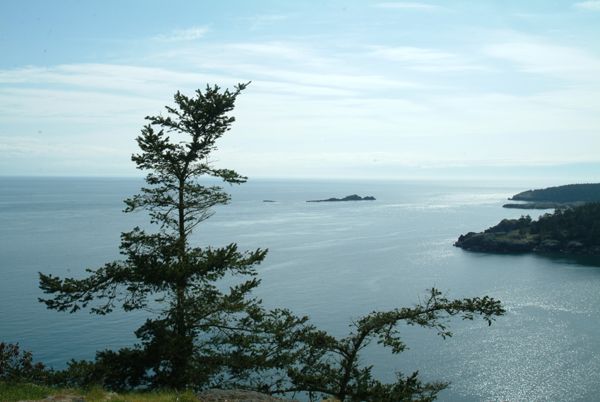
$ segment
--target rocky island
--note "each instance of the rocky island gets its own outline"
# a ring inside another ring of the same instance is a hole
[[[546,214],[534,221],[528,216],[523,216],[518,219],[504,219],[497,225],[478,233],[472,232],[460,236],[454,245],[470,251],[502,253],[545,252],[554,252],[570,254],[577,254],[600,255],[600,203],[588,203],[580,206],[566,209],[558,209],[552,214]]]
[[[342,198],[332,198],[320,200],[309,200],[305,202],[335,202],[354,201],[372,201],[377,200],[372,196],[368,196],[362,197],[357,195],[357,194],[353,194]]]
[[[502,206],[508,208],[533,209],[555,209],[577,207],[589,202],[600,202],[600,183],[588,183],[586,184],[573,184],[546,188],[544,189],[528,190],[517,194],[510,198],[511,201],[520,201],[517,203],[508,203]]]

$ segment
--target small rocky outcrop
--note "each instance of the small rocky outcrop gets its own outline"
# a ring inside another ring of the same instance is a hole
[[[368,196],[362,197],[356,194],[352,194],[342,198],[331,198],[319,200],[309,200],[306,202],[335,202],[356,201],[376,201],[375,197],[371,196]]]

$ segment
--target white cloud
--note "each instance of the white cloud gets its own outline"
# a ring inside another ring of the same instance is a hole
[[[443,9],[443,7],[436,5],[426,3],[416,2],[384,2],[373,5],[378,8],[393,9],[415,10],[426,11],[434,11]]]
[[[74,138],[65,139],[55,135],[38,138],[29,138],[20,133],[13,133],[12,137],[0,135],[0,169],[4,174],[11,175],[57,176],[69,175],[132,176],[138,175],[130,161],[130,155],[136,150],[133,141],[117,147],[101,133],[89,134],[80,139]]]
[[[507,60],[516,64],[521,71],[525,72],[555,75],[565,79],[588,82],[587,83],[600,82],[600,57],[578,48],[563,46],[533,40],[502,43],[488,46],[483,51],[490,56]]]
[[[225,45],[225,48],[261,57],[269,57],[284,58],[294,60],[307,60],[311,58],[309,50],[300,46],[287,43],[277,42],[264,42],[260,43],[233,43]]]
[[[110,93],[78,89],[66,90],[54,90],[35,88],[2,88],[0,92],[0,113],[4,121],[19,119],[25,121],[29,119],[62,121],[79,122],[96,122],[100,120],[109,121],[130,121],[134,118],[137,122],[154,110],[159,112],[161,105],[160,100],[141,96]]]
[[[396,61],[404,61],[421,63],[426,62],[426,63],[448,60],[456,57],[452,54],[425,48],[409,47],[379,47],[374,50],[372,54]]]
[[[0,151],[6,156],[17,156],[21,155],[28,156],[58,156],[62,158],[77,155],[81,157],[112,157],[116,156],[125,159],[129,156],[131,152],[101,144],[95,145],[89,144],[79,144],[71,142],[53,140],[48,138],[23,138],[20,136],[11,137],[5,136],[0,136]],[[102,133],[96,133],[99,137]]]
[[[374,73],[369,69],[356,67],[365,60],[366,53],[355,52],[351,54],[325,53],[318,48],[292,42],[239,42],[220,45],[218,48],[204,46],[195,49],[171,50],[163,58],[175,59],[201,71],[218,71],[223,75],[242,78],[237,80],[253,81],[253,90],[265,89],[267,86],[284,93],[311,96],[333,95],[344,96],[361,96],[361,91],[387,91],[401,89],[418,89],[431,88],[431,83],[424,84],[409,78],[389,77],[382,73]],[[350,58],[357,59],[353,62],[349,61]],[[378,59],[376,63],[381,64]]]
[[[431,49],[405,46],[391,47],[378,46],[371,51],[370,55],[401,64],[408,68],[415,70],[429,72],[439,72],[479,70],[488,70],[484,66],[473,63],[466,58],[452,53]]]
[[[258,30],[271,27],[273,25],[289,19],[289,15],[277,14],[265,14],[261,15],[257,15],[246,19],[250,22],[250,30]]]
[[[184,90],[188,88],[195,89],[206,82],[225,83],[230,79],[221,75],[206,73],[182,71],[162,68],[115,64],[100,64],[85,63],[81,64],[67,64],[48,67],[28,67],[6,70],[0,70],[0,84],[7,86],[16,86],[24,84],[48,85],[98,89],[104,91],[128,92],[161,94],[166,91],[172,92],[174,88]]]
[[[201,38],[210,30],[206,27],[193,27],[185,29],[180,29],[174,30],[167,34],[161,34],[154,37],[155,40],[168,42],[185,41],[189,41]]]
[[[470,87],[469,71],[486,69],[492,63],[478,55],[457,53],[453,49],[410,46],[359,46],[349,50],[301,41],[239,41],[227,43],[178,44],[169,47],[170,57],[154,52],[135,65],[115,64],[66,64],[48,67],[26,67],[0,71],[0,137],[18,136],[23,142],[9,142],[0,138],[0,155],[26,155],[28,150],[52,158],[53,148],[44,151],[44,142],[36,132],[41,129],[53,139],[50,145],[60,148],[72,139],[91,148],[72,151],[88,155],[98,151],[98,159],[126,161],[134,146],[133,139],[141,126],[145,115],[160,113],[178,88],[187,93],[210,82],[229,87],[236,82],[252,80],[252,84],[239,99],[234,114],[237,120],[234,130],[220,144],[219,165],[234,167],[252,176],[272,174],[274,165],[282,175],[292,175],[310,165],[318,172],[344,171],[343,167],[385,165],[394,167],[477,162],[484,159],[494,163],[532,161],[597,160],[594,151],[600,147],[600,114],[596,88],[586,84],[597,82],[598,58],[592,53],[526,37],[494,37],[498,43],[485,48],[486,55],[513,63],[518,71],[558,74],[580,80],[586,85],[571,85],[568,91],[551,79],[549,86],[533,95],[493,85],[497,92],[487,91],[485,86]],[[452,81],[424,72],[465,71],[452,77]],[[570,143],[564,144],[564,134],[569,133]],[[149,61],[157,68],[140,64]],[[496,68],[505,67],[507,63],[497,63]],[[486,80],[487,74],[476,78]]]
[[[589,0],[591,1],[587,1],[579,2],[574,4],[574,7],[580,9],[596,11],[600,11],[600,1],[596,0]]]
[[[269,69],[265,69],[258,66],[246,66],[246,72],[255,77],[257,81],[276,81],[287,84],[318,87],[322,89],[328,88],[337,91],[346,91],[341,94],[349,95],[347,91],[386,91],[400,89],[417,89],[425,87],[418,83],[389,78],[382,76],[367,73],[363,74],[356,74],[328,71],[313,71],[307,72],[273,68]]]

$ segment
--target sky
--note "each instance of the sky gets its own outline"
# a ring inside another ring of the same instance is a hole
[[[252,82],[237,100],[234,128],[221,139],[214,160],[218,167],[235,169],[249,177],[366,178],[510,178],[547,177],[578,182],[600,181],[600,0],[595,0],[343,1],[113,1],[0,1],[0,176],[137,176],[131,157],[145,116],[160,114],[178,90],[189,95],[210,83],[229,88],[240,82]]]

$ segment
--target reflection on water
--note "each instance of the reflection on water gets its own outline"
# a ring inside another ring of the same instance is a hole
[[[571,255],[563,255],[557,254],[545,253],[543,254],[538,254],[540,257],[549,259],[558,264],[563,264],[578,265],[592,267],[596,267],[600,268],[600,256],[584,255],[579,255],[575,254]]]

